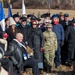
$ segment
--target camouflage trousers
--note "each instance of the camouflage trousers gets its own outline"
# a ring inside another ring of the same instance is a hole
[[[54,65],[55,52],[56,51],[50,50],[46,51],[44,51],[44,58],[45,58],[44,62],[48,64],[49,66],[53,67]]]

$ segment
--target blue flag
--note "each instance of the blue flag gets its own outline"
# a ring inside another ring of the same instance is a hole
[[[8,18],[12,17],[12,13],[11,6],[12,5],[8,4]]]
[[[1,0],[0,3],[0,24],[3,30],[4,32],[5,30],[5,16],[4,11]]]

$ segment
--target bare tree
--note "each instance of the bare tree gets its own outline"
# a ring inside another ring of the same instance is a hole
[[[73,0],[74,5],[75,4],[75,0]]]
[[[60,0],[57,0],[58,4],[60,4]]]
[[[73,0],[70,0],[71,5],[73,5]]]

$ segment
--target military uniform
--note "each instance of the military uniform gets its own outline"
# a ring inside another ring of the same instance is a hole
[[[44,51],[45,63],[46,63],[50,66],[52,67],[54,63],[55,53],[55,52],[57,49],[57,40],[56,36],[54,32],[51,31],[53,30],[49,31],[47,30],[43,33],[44,37]],[[52,29],[52,25],[50,24],[48,25],[47,26],[47,27],[51,27]]]

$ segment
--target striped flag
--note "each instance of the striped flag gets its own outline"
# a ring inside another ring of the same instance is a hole
[[[22,15],[25,15],[26,14],[26,10],[24,2],[24,0],[22,0]]]
[[[1,0],[0,3],[0,24],[3,30],[4,32],[5,30],[5,16],[4,11]]]

